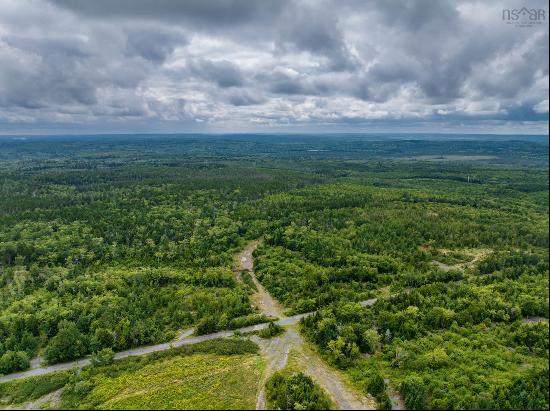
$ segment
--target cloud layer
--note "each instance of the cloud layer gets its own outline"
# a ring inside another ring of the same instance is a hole
[[[425,0],[345,1],[225,0],[213,1],[185,0],[0,0],[0,131],[63,130],[165,131],[328,130],[366,131],[378,124],[403,127],[409,124],[430,124],[431,132],[440,127],[548,132],[548,22],[521,27],[502,21],[502,8],[518,6],[494,1],[433,1]],[[528,0],[526,7],[548,10],[546,1]]]

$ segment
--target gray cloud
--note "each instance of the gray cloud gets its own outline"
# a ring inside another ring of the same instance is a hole
[[[447,32],[451,29],[457,29],[459,25],[459,13],[456,7],[457,3],[450,0],[441,0],[437,1],[429,0],[387,0],[385,1],[377,2],[376,9],[387,25],[404,29],[408,32],[430,31],[436,33]]]
[[[252,93],[245,90],[235,90],[228,95],[228,99],[229,103],[235,106],[244,106],[257,105],[265,102],[265,99],[257,93]]]
[[[295,76],[292,76],[287,73],[281,72],[275,72],[268,76],[261,74],[259,76],[259,80],[264,81],[271,86],[269,88],[273,93],[280,94],[308,94],[301,80]]]
[[[502,22],[502,8],[516,5],[507,2],[466,0],[460,1],[396,0],[369,2],[350,0],[265,0],[220,0],[216,1],[142,0],[0,0],[0,126],[11,129],[32,124],[109,124],[119,130],[125,124],[183,124],[192,128],[215,127],[257,128],[293,124],[307,127],[349,124],[351,128],[366,121],[404,121],[413,119],[458,121],[539,122],[547,129],[548,109],[548,25],[518,28]],[[544,0],[528,0],[529,6],[548,9]]]
[[[68,9],[82,16],[114,19],[125,18],[136,18],[148,20],[153,19],[190,22],[197,26],[207,24],[209,29],[215,28],[215,25],[237,25],[249,21],[255,21],[259,19],[266,19],[281,10],[284,5],[285,0],[264,0],[260,2],[253,0],[223,0],[215,1],[187,0],[183,1],[177,0],[96,0],[92,1],[84,0],[50,0],[55,4]]]
[[[283,52],[294,48],[300,51],[305,51],[327,58],[329,70],[352,70],[358,67],[358,63],[350,51],[344,40],[337,17],[329,5],[318,7],[311,6],[301,7],[297,6],[289,8],[285,14],[279,33],[277,44]]]
[[[241,87],[244,83],[244,78],[242,73],[238,66],[226,60],[215,61],[211,60],[199,59],[188,62],[188,67],[190,72],[197,76],[206,80],[215,82],[220,88],[235,87]]]
[[[154,62],[161,63],[167,59],[178,45],[183,46],[187,44],[187,41],[181,34],[164,30],[163,31],[155,30],[132,30],[127,33],[127,46],[126,50],[128,55],[137,55]]]
[[[96,103],[95,84],[83,67],[76,60],[86,61],[86,55],[71,46],[69,42],[62,42],[57,39],[48,43],[38,39],[17,37],[7,37],[4,41],[0,40],[0,53],[2,60],[0,71],[0,105],[5,107],[16,106],[28,109],[38,109],[55,104],[71,104],[90,105]],[[45,54],[39,54],[38,50],[45,50]],[[64,63],[62,67],[58,66],[59,61]],[[41,48],[41,43],[45,43]]]

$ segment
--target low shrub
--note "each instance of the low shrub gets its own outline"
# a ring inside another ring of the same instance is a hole
[[[274,322],[270,322],[267,327],[263,329],[258,332],[259,337],[266,339],[271,338],[277,336],[281,334],[285,331],[284,328],[279,325],[275,324]]]
[[[331,406],[331,401],[327,394],[308,376],[302,373],[298,373],[284,377],[281,373],[277,372],[266,382],[266,395],[272,409],[289,410],[328,410]]]

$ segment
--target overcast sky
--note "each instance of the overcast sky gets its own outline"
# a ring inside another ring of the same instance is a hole
[[[113,132],[165,132],[380,131],[548,133],[548,6],[546,1],[381,1],[157,0],[0,0],[0,133]],[[545,20],[527,27],[502,21],[503,8],[525,7],[545,10]]]

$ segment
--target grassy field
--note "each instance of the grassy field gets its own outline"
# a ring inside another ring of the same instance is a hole
[[[103,375],[95,377],[94,387],[79,405],[81,409],[95,408],[100,409],[254,409],[256,399],[256,387],[260,377],[263,365],[259,356],[251,354],[243,355],[224,356],[209,354],[199,354],[188,357],[169,358],[147,366],[137,372],[126,372],[112,379]]]
[[[98,367],[87,367],[79,372],[69,371],[0,384],[0,408],[21,409],[33,408],[38,404],[39,408],[66,409],[255,409],[256,395],[265,365],[259,354],[257,345],[246,339],[219,339],[182,347],[141,357],[130,357],[112,364]],[[55,390],[63,389],[51,402],[48,398]]]

